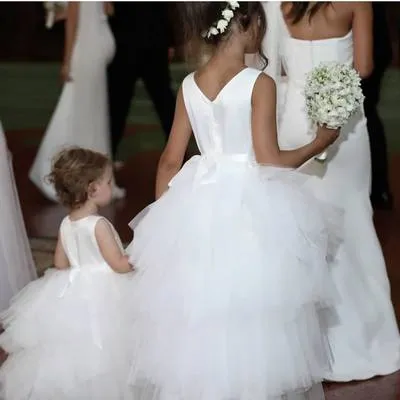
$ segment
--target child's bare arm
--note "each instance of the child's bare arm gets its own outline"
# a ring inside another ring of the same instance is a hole
[[[131,272],[133,268],[129,263],[128,256],[124,254],[117,242],[114,236],[114,234],[110,225],[105,219],[100,219],[96,225],[95,232],[95,236],[99,246],[101,253],[105,260],[108,264],[115,272],[122,273],[126,273]]]
[[[323,127],[317,127],[317,137],[308,144],[293,150],[281,150],[278,143],[276,119],[276,87],[273,79],[264,74],[261,74],[255,84],[252,97],[252,133],[253,145],[257,162],[261,164],[273,165],[286,167],[297,168],[314,156],[322,152],[338,138],[338,130],[334,130]]]
[[[70,264],[68,258],[65,253],[60,237],[59,235],[58,238],[54,256],[54,267],[58,269],[65,269],[70,267]]]
[[[158,166],[156,181],[156,200],[168,189],[168,183],[178,172],[181,168],[192,132],[190,122],[185,107],[182,86],[178,93],[173,124],[168,142],[161,156]]]

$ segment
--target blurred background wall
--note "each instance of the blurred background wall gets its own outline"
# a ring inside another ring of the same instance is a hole
[[[64,28],[62,23],[57,23],[50,31],[45,28],[44,20],[45,14],[42,2],[8,2],[0,1],[0,61],[24,61],[28,62],[37,61],[60,61],[62,54]],[[388,17],[390,24],[394,55],[393,63],[400,67],[400,58],[399,54],[400,44],[400,2],[387,2]],[[174,26],[173,14],[171,12],[171,25]],[[173,1],[171,5],[173,8]]]

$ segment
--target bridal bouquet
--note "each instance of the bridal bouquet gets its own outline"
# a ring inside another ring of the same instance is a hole
[[[306,78],[305,93],[307,114],[312,123],[318,125],[326,125],[328,128],[337,129],[345,125],[353,114],[354,115],[363,103],[364,97],[361,88],[361,80],[356,70],[349,65],[334,62],[330,63],[324,63],[312,70]],[[327,156],[326,151],[317,157],[317,160],[324,161]]]

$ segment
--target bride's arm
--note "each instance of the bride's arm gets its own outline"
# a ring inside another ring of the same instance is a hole
[[[352,25],[354,48],[353,50],[354,54],[354,67],[358,72],[362,78],[366,78],[372,73],[373,67],[373,14],[371,2],[353,2],[353,21]]]
[[[313,157],[321,153],[338,138],[338,131],[329,129],[322,127],[318,128],[316,138],[310,143],[294,150],[286,151],[280,150],[277,137],[276,114],[276,87],[273,79],[264,74],[261,74],[255,84],[252,97],[252,132],[253,144],[256,160],[260,164],[266,164],[286,167],[297,168]]]
[[[80,2],[69,2],[67,10],[66,29],[65,35],[64,58],[61,72],[63,80],[67,81],[71,79],[70,74],[71,60],[75,44],[78,26],[78,22]]]

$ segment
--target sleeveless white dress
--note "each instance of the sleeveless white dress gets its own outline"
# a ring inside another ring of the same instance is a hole
[[[79,146],[100,152],[107,155],[111,155],[106,80],[106,67],[113,57],[115,49],[114,40],[104,13],[102,2],[80,2],[77,35],[71,62],[71,73],[72,81],[65,84],[56,108],[41,144],[33,165],[28,176],[49,200],[58,201],[53,186],[45,179],[51,170],[51,162],[57,152],[68,146]]]
[[[340,301],[337,310],[341,322],[329,332],[329,338],[332,348],[334,362],[332,371],[325,376],[327,380],[342,381],[367,379],[376,375],[390,374],[400,368],[400,338],[390,294],[390,288],[383,256],[373,223],[373,216],[369,198],[371,177],[371,167],[369,141],[365,116],[362,108],[341,131],[340,139],[328,149],[328,160],[322,165],[313,159],[299,169],[314,178],[307,182],[307,186],[319,197],[344,209],[344,240],[332,269],[334,280],[340,296]],[[304,92],[305,76],[312,68],[322,62],[333,61],[353,65],[353,40],[351,31],[343,37],[313,41],[299,40],[291,37],[280,12],[282,26],[280,56],[287,76],[286,81],[279,84],[279,143],[282,149],[292,149],[306,144],[313,139],[306,113]],[[272,7],[279,7],[279,3],[275,3]]]
[[[0,121],[0,185],[1,189],[0,196],[0,219],[1,223],[0,236],[0,312],[8,308],[10,299],[27,284],[32,280],[36,278],[36,271],[29,244],[19,200],[17,189],[15,182],[12,163],[12,156],[7,147],[6,139]]]
[[[9,356],[0,369],[0,399],[5,400],[72,400],[81,399],[128,400],[127,374],[129,370],[129,357],[131,353],[127,336],[129,332],[124,303],[130,275],[123,275],[113,272],[101,255],[95,236],[95,227],[101,216],[91,216],[73,222],[67,216],[63,221],[60,228],[60,235],[63,247],[69,259],[71,267],[63,270],[49,269],[42,278],[31,283],[13,299],[11,307],[0,316],[5,332],[0,335],[0,346],[8,352]]]
[[[256,165],[252,144],[251,123],[251,100],[253,88],[260,71],[248,68],[237,74],[222,90],[214,101],[209,101],[196,84],[192,73],[183,80],[183,95],[186,108],[201,155],[191,158],[169,184],[169,189],[161,198],[139,214],[130,224],[134,231],[134,238],[127,251],[137,271],[132,284],[130,299],[134,324],[131,334],[135,350],[130,378],[136,400],[225,400],[320,399],[324,398],[320,380],[329,367],[330,355],[325,333],[328,321],[321,321],[322,310],[334,301],[335,293],[330,282],[326,258],[328,253],[334,252],[337,212],[325,207],[301,189],[305,179],[294,170]]]

